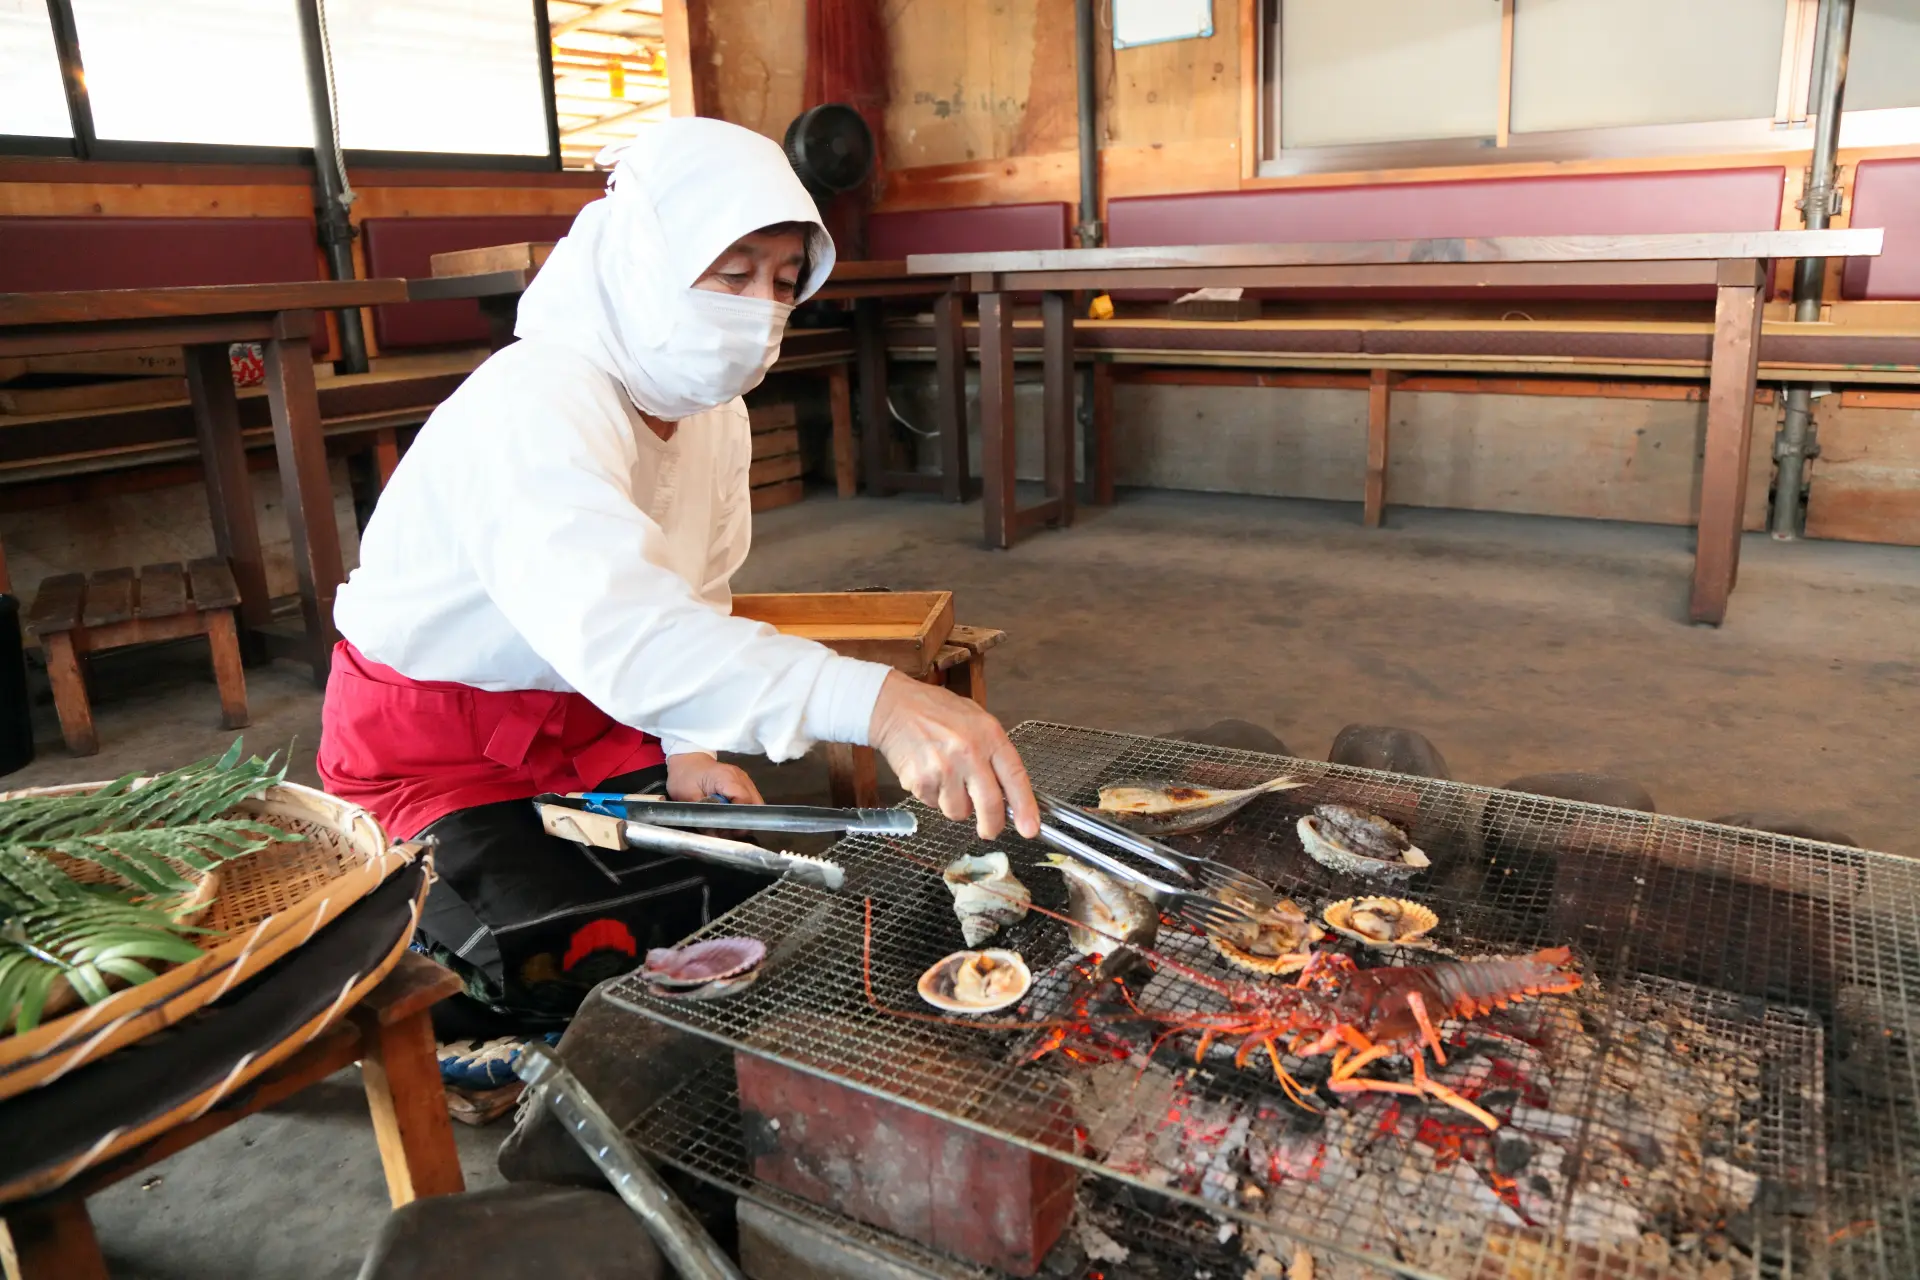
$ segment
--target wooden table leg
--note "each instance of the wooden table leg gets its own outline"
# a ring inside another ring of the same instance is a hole
[[[345,574],[308,340],[311,312],[281,313],[274,337],[266,343],[266,374],[277,457],[306,634],[306,651],[316,686],[324,687],[330,666],[331,649],[338,636],[332,621],[335,596]]]
[[[242,627],[250,631],[265,627],[271,620],[271,604],[252,489],[248,471],[227,344],[208,344],[185,348],[186,369],[204,475],[216,553],[230,563],[241,598],[239,609]]]
[[[372,453],[378,488],[383,491],[392,478],[400,459],[396,429],[390,427],[381,429],[375,433]]]
[[[1073,317],[1068,294],[1052,290],[1043,295],[1043,400],[1045,475],[1047,495],[1059,503],[1057,523],[1062,528],[1073,524],[1077,480],[1075,461],[1075,381]]]
[[[21,1280],[107,1280],[108,1272],[83,1199],[64,1199],[18,1206],[5,1210],[5,1235],[11,1237],[11,1261]],[[9,1251],[0,1247],[0,1257]]]
[[[235,624],[231,610],[219,609],[208,612],[205,619],[213,669],[221,703],[223,728],[231,730],[247,727],[250,722],[244,671],[242,667]]]
[[[1377,529],[1383,522],[1389,452],[1390,383],[1388,370],[1376,369],[1371,371],[1369,383],[1369,404],[1366,472],[1363,509],[1363,526]]]
[[[1017,536],[1017,478],[1015,451],[1013,328],[1009,295],[1002,292],[985,292],[979,295],[979,355],[981,367],[980,393],[983,477],[983,515],[988,547],[1011,548]]]
[[[964,330],[964,298],[958,291],[948,291],[937,298],[934,309],[934,333],[936,376],[936,425],[939,436],[943,496],[950,502],[964,502],[970,497],[971,489],[967,426],[966,387],[966,354]]]
[[[1091,425],[1093,434],[1093,474],[1090,478],[1090,501],[1093,505],[1108,506],[1115,502],[1114,448],[1114,380],[1112,364],[1104,360],[1095,362],[1092,367]]]
[[[397,1208],[418,1198],[463,1192],[464,1181],[440,1075],[430,1014],[424,1010],[383,1026],[370,1016],[359,1020],[368,1052],[362,1062],[362,1073],[392,1205]]]
[[[985,671],[985,654],[977,653],[971,656],[968,661],[950,668],[945,672],[945,687],[951,692],[970,699],[983,708],[986,704],[987,685]]]
[[[843,362],[830,367],[828,372],[834,470],[838,497],[844,499],[855,497],[857,489],[857,464],[848,370]],[[870,494],[875,491],[875,475],[869,462],[868,471],[868,486]]]
[[[1746,259],[1720,263],[1694,571],[1689,613],[1692,622],[1718,625],[1723,621],[1737,574],[1751,446],[1752,418],[1765,280],[1764,264]]]
[[[834,805],[838,807],[878,807],[880,802],[877,771],[877,758],[872,748],[830,742],[827,746],[830,794]]]
[[[99,744],[91,712],[89,695],[70,633],[52,632],[41,636],[42,647],[64,739],[69,751],[76,756],[87,756],[97,753]]]
[[[887,368],[881,306],[878,299],[862,298],[855,301],[856,358],[858,363],[862,449],[868,493],[873,496],[887,496],[895,492],[886,479],[893,466],[889,451],[892,435],[887,388]]]

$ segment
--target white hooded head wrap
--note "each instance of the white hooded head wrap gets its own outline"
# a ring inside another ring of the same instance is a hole
[[[563,344],[620,380],[635,405],[658,418],[677,420],[730,401],[756,386],[776,357],[790,305],[695,289],[691,286],[721,254],[744,234],[784,221],[809,224],[808,272],[797,293],[802,302],[816,291],[832,270],[836,253],[815,206],[778,144],[748,129],[708,118],[678,118],[648,127],[621,150],[605,196],[584,207],[525,292],[518,307],[515,336]]]

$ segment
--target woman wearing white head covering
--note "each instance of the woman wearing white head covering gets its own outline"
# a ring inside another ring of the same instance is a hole
[[[441,879],[423,925],[444,951],[484,971],[494,1003],[512,1005],[545,980],[582,992],[598,971],[565,982],[585,957],[675,940],[705,916],[709,876],[676,859],[621,869],[585,865],[569,845],[542,837],[526,799],[546,791],[663,788],[677,799],[760,800],[746,774],[714,759],[721,750],[793,759],[819,740],[873,745],[910,791],[992,838],[1008,814],[1031,836],[1039,820],[1023,767],[997,722],[966,700],[729,614],[729,580],[748,552],[750,435],[741,395],[757,386],[776,357],[788,313],[822,284],[834,264],[834,246],[778,145],[750,131],[709,119],[680,119],[649,128],[623,152],[606,197],[586,206],[520,301],[515,343],[492,356],[430,417],[384,493],[362,540],[361,563],[337,598],[338,647],[325,705],[319,767],[329,790],[369,806],[395,836],[436,835]]]

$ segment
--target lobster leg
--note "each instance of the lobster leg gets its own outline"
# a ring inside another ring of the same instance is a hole
[[[1468,1115],[1490,1130],[1498,1129],[1500,1122],[1496,1117],[1447,1086],[1433,1080],[1427,1075],[1423,1058],[1417,1046],[1411,1055],[1416,1087],[1445,1104]]]
[[[1446,1065],[1446,1059],[1440,1039],[1433,1024],[1430,1020],[1423,997],[1417,992],[1409,992],[1406,998],[1408,1006],[1433,1053],[1436,1063],[1442,1066]]]
[[[1287,1072],[1282,1064],[1281,1056],[1270,1036],[1265,1042],[1265,1048],[1275,1075],[1278,1081],[1290,1100],[1297,1106],[1305,1110],[1317,1112],[1321,1109],[1309,1101],[1301,1085]]]

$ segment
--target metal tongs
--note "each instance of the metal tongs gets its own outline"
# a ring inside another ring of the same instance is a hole
[[[1244,900],[1254,911],[1271,906],[1276,898],[1266,885],[1243,872],[1211,860],[1182,853],[1044,793],[1034,793],[1044,811],[1039,838],[1053,848],[1115,879],[1203,933],[1257,924],[1252,911],[1239,903]],[[1229,901],[1175,885],[1122,861],[1079,836],[1089,837],[1150,861],[1179,880],[1229,894],[1241,901]],[[1080,833],[1070,835],[1062,826]]]
[[[789,805],[734,805],[724,800],[681,802],[651,795],[604,792],[569,793],[564,799],[579,802],[586,810],[659,826],[798,833],[830,833],[911,836],[917,833],[917,817],[907,809],[836,808]],[[544,796],[539,799],[550,803],[560,797]]]

